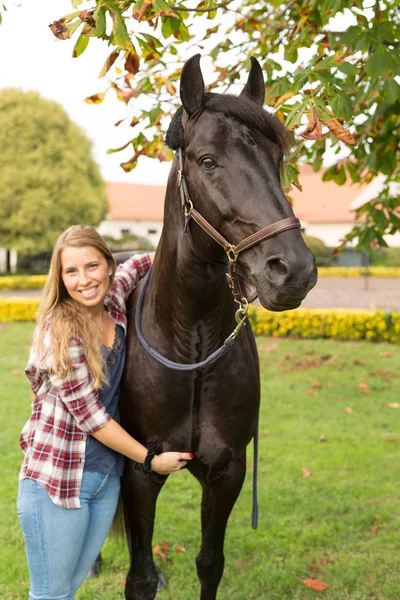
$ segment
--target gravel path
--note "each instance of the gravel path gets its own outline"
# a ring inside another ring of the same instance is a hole
[[[400,311],[400,278],[388,278],[370,277],[366,280],[365,278],[321,277],[315,287],[303,302],[301,307],[308,308],[363,308],[368,309],[372,307],[379,308],[386,311]],[[32,290],[14,291],[0,290],[0,297],[40,297],[41,290]]]

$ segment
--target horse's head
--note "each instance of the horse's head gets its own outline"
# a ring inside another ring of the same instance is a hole
[[[263,109],[265,88],[260,64],[253,58],[248,81],[239,97],[206,93],[199,63],[200,55],[195,55],[184,65],[181,80],[181,98],[183,107],[175,116],[167,136],[167,142],[173,149],[184,148],[184,171],[190,196],[197,211],[230,242],[235,244],[269,225],[293,216],[293,211],[280,185],[280,168],[289,137],[288,132],[278,120]],[[256,289],[262,305],[271,310],[283,310],[297,307],[316,282],[317,276],[314,256],[305,244],[299,229],[291,229],[259,243],[241,254],[238,262],[241,271]],[[221,260],[221,249],[197,225],[192,226],[193,245],[212,260]]]

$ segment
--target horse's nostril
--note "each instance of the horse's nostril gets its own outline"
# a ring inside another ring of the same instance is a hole
[[[265,265],[266,273],[268,278],[276,280],[277,279],[286,279],[289,274],[290,269],[288,264],[282,259],[278,257],[271,257],[266,260]]]

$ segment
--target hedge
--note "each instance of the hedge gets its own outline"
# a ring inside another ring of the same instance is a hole
[[[39,298],[13,298],[0,298],[0,322],[33,321],[35,321],[37,311],[39,306]]]
[[[17,290],[42,289],[48,276],[44,275],[20,276],[0,276],[0,290]],[[353,267],[319,267],[318,272],[320,277],[360,277],[366,274],[365,268]],[[387,277],[400,277],[400,267],[370,267],[368,270],[368,276]]]
[[[249,316],[255,335],[262,335],[276,337],[292,337],[306,339],[326,338],[341,340],[387,341],[393,343],[400,343],[400,313],[387,313],[380,311],[337,309],[300,309],[278,313],[268,311],[264,309],[251,307]],[[0,298],[0,322],[29,321],[34,321],[40,299],[9,298],[9,299]]]
[[[0,276],[0,289],[21,290],[41,289],[44,287],[47,277],[46,275],[38,275],[24,276]]]
[[[387,313],[378,310],[374,311],[355,309],[299,309],[279,313],[271,312],[261,308],[250,308],[250,319],[255,335],[262,335],[276,337],[292,337],[306,339],[329,338],[329,339],[346,340],[387,341],[394,343],[400,343],[400,313]]]
[[[367,269],[363,267],[318,267],[318,273],[320,277],[361,277],[365,275],[379,277],[400,277],[400,267],[376,267],[372,266]]]

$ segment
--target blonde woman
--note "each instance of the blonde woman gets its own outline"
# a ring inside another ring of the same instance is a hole
[[[125,456],[136,462],[137,470],[167,474],[180,470],[192,456],[188,453],[168,452],[158,455],[135,440],[118,424],[118,402],[120,382],[125,359],[126,302],[131,292],[150,267],[153,256],[147,255],[132,257],[117,268],[108,246],[93,227],[74,226],[65,231],[57,241],[52,256],[48,278],[42,297],[30,357],[25,371],[33,391],[32,415],[21,432],[20,444],[25,455],[20,474],[17,508],[25,540],[30,579],[30,600],[72,600],[100,551],[109,529],[116,509]]]

